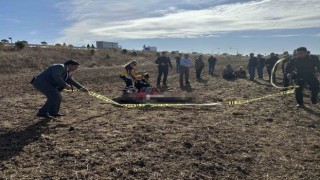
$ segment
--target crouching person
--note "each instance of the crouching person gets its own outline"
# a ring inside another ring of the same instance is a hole
[[[241,78],[246,78],[247,76],[246,77],[246,72],[241,65],[238,70],[236,70],[234,74],[235,74],[236,77]]]
[[[234,79],[236,77],[234,73],[234,71],[231,66],[231,64],[229,64],[223,69],[222,76],[223,78],[229,80]]]
[[[50,66],[44,71],[32,79],[31,83],[35,88],[46,96],[47,100],[43,106],[39,110],[36,116],[41,117],[50,118],[55,117],[62,116],[64,115],[59,113],[62,97],[60,92],[64,89],[73,90],[73,86],[82,91],[88,93],[88,89],[83,86],[76,81],[72,77],[72,72],[78,69],[79,63],[74,60],[69,60],[62,64],[55,64]]]
[[[137,61],[133,60],[123,66],[124,69],[123,70],[120,75],[120,78],[125,82],[125,86],[124,91],[123,89],[124,94],[129,94],[133,92],[135,92],[135,90],[133,86],[134,81],[136,80],[138,75],[137,74],[135,70],[135,68],[137,65]]]
[[[148,94],[158,94],[160,92],[159,89],[155,88],[152,87],[148,81],[150,76],[149,73],[145,73],[142,77],[142,78],[136,81],[134,85],[135,85],[135,87],[138,91],[138,93],[142,92]]]

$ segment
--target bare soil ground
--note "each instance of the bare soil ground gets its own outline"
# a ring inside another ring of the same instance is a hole
[[[28,83],[37,72],[31,70],[17,73],[1,75],[0,98],[0,179],[320,179],[320,105],[311,105],[308,90],[305,97],[306,109],[296,109],[293,94],[270,98],[242,105],[233,105],[194,107],[163,107],[123,108],[114,106],[81,92],[63,92],[61,112],[68,116],[47,120],[34,117],[37,111],[46,99]],[[196,82],[194,69],[191,73],[191,92],[198,96],[201,102],[224,102],[255,98],[280,92],[264,80],[250,81],[246,79],[239,79],[232,81],[226,81],[219,76],[224,65],[231,62],[236,66],[248,64],[246,59],[238,60],[223,59],[218,61],[214,77],[208,76],[207,66],[203,73],[204,82]],[[108,67],[80,67],[73,76],[91,91],[113,98],[121,96],[121,89],[125,84],[118,78],[119,66]],[[141,72],[147,71],[152,74],[151,81],[155,85],[156,67],[152,61],[140,60],[138,68]],[[169,90],[173,92],[187,93],[179,89],[178,76],[174,69],[170,73],[168,82]]]

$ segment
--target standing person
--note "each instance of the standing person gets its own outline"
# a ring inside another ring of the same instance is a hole
[[[181,89],[184,86],[183,81],[183,77],[185,77],[185,82],[187,86],[190,85],[189,78],[189,69],[192,63],[192,61],[190,57],[189,59],[189,54],[184,54],[184,57],[181,58],[180,63],[180,75],[179,80]]]
[[[201,80],[201,73],[204,67],[203,57],[201,54],[195,61],[196,76],[196,77],[198,81]]]
[[[258,77],[259,79],[263,79],[263,71],[265,64],[265,58],[263,58],[261,54],[259,54],[257,55],[258,61],[258,65],[257,69],[258,73]]]
[[[295,89],[295,96],[297,104],[297,107],[302,107],[304,106],[303,97],[303,91],[305,84],[308,84],[310,88],[311,92],[311,100],[312,104],[317,104],[318,100],[319,86],[319,81],[316,76],[316,71],[320,72],[320,62],[318,57],[317,56],[313,56],[307,55],[307,50],[305,47],[301,47],[297,49],[297,57],[290,60],[288,64],[287,65],[285,72],[287,76],[291,76],[294,74],[295,78],[295,82],[299,87]]]
[[[169,65],[172,70],[172,66],[170,58],[166,56],[166,52],[162,52],[162,56],[157,58],[158,59],[154,62],[157,64],[158,64],[158,70],[157,85],[159,88],[162,74],[164,75],[163,80],[163,86],[167,87],[167,77],[169,69]]]
[[[250,56],[248,64],[248,68],[250,77],[249,79],[252,81],[254,80],[255,74],[255,70],[258,64],[258,60],[255,56],[254,58],[254,53],[250,53]]]
[[[124,69],[123,70],[120,75],[120,77],[126,84],[124,89],[124,93],[128,93],[127,94],[134,92],[134,89],[133,84],[137,77],[137,72],[136,74],[135,68],[137,65],[137,61],[133,60],[123,66]]]
[[[88,89],[83,86],[76,81],[72,77],[72,72],[78,68],[79,64],[76,60],[69,60],[62,64],[54,64],[50,66],[45,70],[41,73],[32,79],[31,84],[39,91],[46,96],[47,100],[43,106],[39,110],[36,116],[41,117],[49,118],[63,116],[65,115],[59,113],[62,97],[60,92],[64,89],[73,90],[73,86],[82,91],[88,93]]]
[[[271,75],[272,69],[276,63],[279,59],[274,53],[270,53],[270,57],[267,59],[265,63],[269,77],[269,80],[267,81],[271,82]],[[273,76],[273,81],[274,83],[276,79],[275,75],[276,69],[275,69],[272,76]]]
[[[296,50],[294,50],[293,55],[294,56],[289,56],[288,50],[287,52],[286,50],[283,54],[284,60],[283,59],[281,67],[283,74],[283,86],[286,88],[282,89],[282,91],[286,91],[288,90],[287,86],[288,87],[290,82],[288,81],[290,81],[288,77],[285,72],[285,69],[290,60],[294,58],[296,55]]]
[[[176,72],[179,73],[180,68],[180,64],[181,54],[180,52],[179,55],[175,57],[176,61]]]
[[[209,69],[209,75],[213,76],[213,74],[215,67],[217,59],[211,55],[208,59]]]

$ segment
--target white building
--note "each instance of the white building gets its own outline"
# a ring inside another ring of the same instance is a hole
[[[106,49],[122,49],[122,47],[117,44],[119,43],[114,42],[98,41],[96,41],[96,48],[101,49],[105,48]]]
[[[144,44],[143,49],[142,51],[155,52],[157,52],[157,47],[151,46],[145,46]]]

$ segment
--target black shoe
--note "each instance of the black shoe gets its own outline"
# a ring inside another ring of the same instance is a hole
[[[65,114],[62,114],[59,113],[55,114],[50,114],[50,116],[54,117],[58,117],[65,116]]]
[[[297,104],[296,107],[301,108],[305,107],[304,106],[303,104]]]
[[[39,113],[35,116],[40,117],[49,118],[53,118],[55,117],[48,115],[50,114],[39,114]]]

